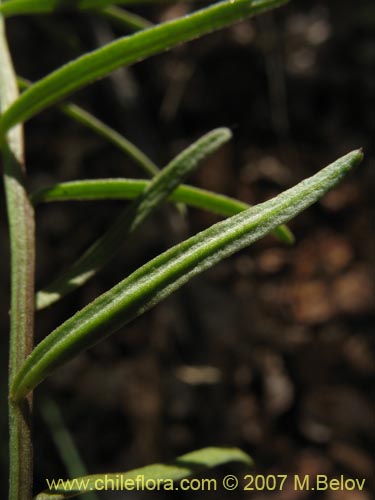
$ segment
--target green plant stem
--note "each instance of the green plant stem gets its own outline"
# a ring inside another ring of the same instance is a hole
[[[10,130],[1,142],[1,148],[8,216],[11,251],[11,290],[9,376],[9,385],[13,383],[14,377],[31,351],[33,343],[34,293],[34,219],[33,207],[28,198],[24,184],[25,177],[23,131],[20,125]],[[9,407],[9,423],[10,445],[9,455],[10,465],[10,477],[9,500],[27,500],[31,498],[32,482],[32,447],[30,425],[32,398],[31,394],[22,403],[16,404],[10,400]],[[4,20],[0,14],[0,105],[2,114],[18,98],[18,88],[7,43]]]

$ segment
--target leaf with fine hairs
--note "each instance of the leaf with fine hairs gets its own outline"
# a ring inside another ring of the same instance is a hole
[[[285,3],[287,0],[225,0],[178,19],[166,22],[114,41],[63,66],[35,83],[20,96],[4,114],[0,120],[0,139],[6,131],[16,124],[28,120],[34,115],[91,83],[106,76],[113,71],[123,66],[127,66],[172,48],[181,43],[186,42],[230,25],[241,20],[269,10]]]
[[[178,488],[179,481],[201,471],[232,462],[236,462],[244,464],[248,466],[253,464],[250,457],[238,448],[221,448],[211,447],[194,451],[181,456],[170,463],[164,464],[155,464],[125,472],[115,473],[107,473],[85,476],[65,481],[60,482],[58,486],[40,493],[33,500],[63,500],[83,494],[88,491],[103,490],[105,484],[119,486],[118,491],[123,491],[126,495],[126,484],[129,489],[147,492],[145,485],[147,480],[157,482],[164,485],[165,489]]]
[[[361,149],[350,153],[339,159],[316,174],[270,200],[242,212],[230,218],[216,224],[166,251],[143,266],[67,320],[39,343],[16,375],[11,388],[11,397],[16,401],[20,401],[43,380],[51,373],[79,353],[87,349],[152,307],[195,276],[262,237],[281,224],[286,222],[319,199],[342,179],[346,173],[362,161],[363,155]]]
[[[31,199],[34,205],[44,202],[102,200],[127,200],[134,199],[146,189],[150,181],[141,179],[107,178],[108,179],[80,180],[60,183],[43,188],[31,194]],[[172,202],[182,203],[188,206],[208,211],[226,217],[234,215],[251,207],[246,203],[230,197],[203,189],[188,185],[180,185],[167,199]],[[295,240],[293,235],[286,225],[281,225],[273,231],[275,236],[282,242],[289,245],[293,244]]]
[[[231,131],[226,128],[218,128],[206,134],[182,152],[154,177],[147,187],[131,205],[123,211],[102,237],[95,241],[81,257],[65,272],[46,287],[36,294],[36,303],[37,309],[41,309],[54,303],[68,293],[85,283],[114,256],[128,236],[136,230],[140,225],[175,189],[203,160],[214,152],[232,137]]]

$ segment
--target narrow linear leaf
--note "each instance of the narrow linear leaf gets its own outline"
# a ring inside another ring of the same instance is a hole
[[[62,113],[95,132],[122,151],[134,161],[148,175],[155,176],[159,171],[159,169],[155,163],[134,144],[116,131],[88,112],[76,105],[71,103],[60,105],[59,108]]]
[[[148,21],[141,16],[117,7],[112,4],[133,5],[137,2],[127,0],[119,1],[97,0],[85,1],[75,0],[71,1],[63,0],[9,0],[0,6],[0,14],[6,17],[10,17],[24,15],[36,15],[60,12],[79,11],[85,11],[90,10],[126,28],[132,32],[141,30],[152,26],[152,23]]]
[[[141,481],[153,480],[163,482],[166,486],[172,483],[178,488],[178,481],[197,473],[203,470],[208,469],[231,462],[236,462],[248,465],[252,465],[252,461],[250,457],[238,448],[220,448],[210,447],[188,453],[179,457],[169,464],[155,464],[121,473],[110,473],[85,476],[78,478],[66,481],[53,490],[47,490],[37,495],[33,500],[63,500],[74,497],[89,491],[97,490],[105,484],[106,480],[108,485],[112,480],[116,485],[116,480],[125,485],[130,483],[136,485],[138,480],[139,488],[142,489],[142,485]]]
[[[132,31],[138,31],[150,28],[153,24],[141,16],[137,14],[132,13],[124,9],[113,6],[106,8],[98,11],[101,15],[112,21],[114,21],[118,24],[124,26]]]
[[[66,116],[90,129],[115,146],[133,160],[143,171],[152,176],[158,173],[159,169],[155,163],[137,147],[137,146],[115,130],[82,108],[72,103],[66,103],[58,105],[58,110]],[[24,90],[32,86],[32,83],[22,77],[18,77],[17,79],[20,89]]]
[[[340,181],[346,173],[361,162],[364,154],[359,150],[350,153],[336,161],[316,174],[274,198],[218,223],[174,247],[155,258],[78,312],[57,328],[40,343],[24,363],[15,378],[11,388],[12,397],[17,401],[21,400],[54,370],[75,356],[103,339],[162,300],[193,277],[216,264],[216,263],[256,241],[279,225],[288,221],[320,198]]]
[[[117,5],[132,6],[140,4],[170,4],[189,1],[189,3],[202,3],[202,0],[7,0],[4,4],[0,6],[0,14],[6,17],[25,15],[32,15],[47,14],[62,11],[67,11],[78,10],[83,11],[104,9],[113,5]]]
[[[0,6],[0,13],[5,17],[9,17],[19,15],[31,15],[52,13],[58,11],[63,11],[82,10],[80,11],[102,9],[114,5],[134,5],[140,3],[154,3],[155,0],[74,0],[9,0]]]
[[[84,180],[74,181],[56,184],[52,186],[44,188],[32,194],[31,199],[34,205],[44,202],[102,200],[109,200],[134,199],[142,193],[150,183],[146,180],[122,179],[97,179],[95,180]],[[233,198],[206,190],[187,185],[180,185],[167,199],[172,202],[183,203],[189,206],[209,211],[222,216],[228,217],[250,208],[250,205]],[[286,225],[282,225],[274,230],[275,236],[284,243],[289,245],[294,243],[294,236]]]
[[[116,254],[121,245],[132,232],[161,204],[186,176],[190,174],[203,160],[231,138],[231,131],[226,128],[219,128],[205,135],[181,153],[173,160],[149,183],[147,187],[133,203],[130,207],[126,208],[101,238],[95,241],[83,255],[74,263],[70,269],[55,280],[43,290],[39,291],[36,295],[36,304],[39,309],[49,306],[71,291],[85,283]]]
[[[66,425],[62,414],[59,407],[53,399],[43,399],[40,403],[40,411],[43,419],[51,435],[53,441],[66,470],[70,477],[85,476],[89,473],[88,472],[75,443],[71,433]],[[86,500],[99,500],[98,495],[93,491],[88,491],[86,494]]]
[[[60,68],[36,83],[22,94],[3,115],[0,121],[0,137],[15,124],[26,120],[58,101],[96,80],[104,77],[119,67],[129,65],[169,49],[177,45],[232,24],[246,18],[266,11],[283,4],[287,0],[225,0],[187,16],[167,22],[119,39],[90,53],[84,55]]]

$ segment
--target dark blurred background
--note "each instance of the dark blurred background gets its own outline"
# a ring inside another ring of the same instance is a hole
[[[161,166],[201,134],[217,126],[231,126],[235,139],[199,169],[191,181],[195,185],[227,194],[250,203],[258,203],[284,190],[352,149],[363,146],[366,157],[364,163],[330,194],[291,223],[297,242],[292,248],[284,246],[270,236],[208,271],[130,325],[82,355],[47,380],[35,393],[35,490],[45,489],[45,479],[68,475],[52,439],[53,431],[39,411],[51,398],[56,403],[90,473],[125,470],[157,461],[165,461],[190,450],[212,445],[241,447],[254,458],[256,473],[344,476],[367,479],[365,492],[292,492],[289,482],[283,492],[255,492],[250,498],[349,500],[371,499],[374,443],[373,274],[374,228],[371,224],[371,203],[374,195],[373,134],[374,116],[375,4],[370,1],[301,1],[183,46],[113,75],[74,96],[77,102],[135,142]],[[134,164],[106,142],[51,109],[26,124],[27,164],[30,190],[59,181],[87,178],[144,176]],[[68,60],[124,34],[124,29],[94,15],[61,15],[11,19],[7,27],[17,73],[34,81]],[[42,338],[74,312],[161,251],[218,220],[215,216],[191,209],[185,218],[171,206],[159,210],[127,243],[110,265],[86,286],[37,316],[36,342]],[[39,288],[72,262],[108,225],[124,204],[119,202],[49,204],[37,209],[37,284]],[[5,208],[1,201],[1,347],[1,490],[7,487],[6,378],[8,322],[9,257]],[[188,13],[191,4],[141,7],[133,10],[156,22]],[[244,492],[204,493],[211,498],[247,498]],[[172,493],[133,493],[126,498],[168,498]],[[244,468],[226,467],[216,477],[228,470],[243,476]],[[123,493],[106,494],[99,498],[123,498]],[[200,493],[187,493],[180,498],[196,498]]]

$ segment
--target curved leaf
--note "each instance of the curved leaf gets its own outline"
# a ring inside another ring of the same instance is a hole
[[[230,130],[226,128],[219,128],[205,135],[181,153],[164,168],[149,184],[132,205],[124,210],[102,237],[95,241],[81,257],[73,264],[69,270],[61,275],[43,290],[36,293],[36,303],[37,309],[41,309],[52,304],[71,291],[85,283],[104,265],[109,261],[118,250],[128,235],[135,231],[150,213],[160,205],[178,185],[184,179],[209,155],[230,139],[232,135]]]
[[[316,174],[274,198],[218,223],[163,253],[146,264],[77,313],[57,328],[37,346],[18,372],[11,387],[12,398],[17,401],[21,400],[49,374],[80,352],[85,350],[149,309],[196,275],[211,267],[218,262],[262,237],[276,227],[289,220],[316,201],[339,182],[345,174],[362,160],[363,153],[359,150],[349,153]]]
[[[50,186],[37,191],[31,195],[32,202],[36,205],[42,202],[97,200],[109,200],[134,199],[142,193],[149,186],[150,181],[137,179],[98,179],[94,180],[81,180],[61,183]],[[187,185],[180,185],[168,198],[169,201],[183,203],[189,206],[209,211],[222,216],[229,217],[251,207],[246,203],[230,197]],[[284,243],[289,245],[294,243],[294,236],[287,226],[282,225],[274,230],[275,236]]]
[[[178,481],[206,469],[211,468],[231,462],[237,462],[252,466],[252,461],[250,457],[238,448],[220,448],[210,447],[188,453],[179,457],[169,464],[155,464],[122,473],[114,473],[90,475],[66,481],[55,488],[47,490],[37,495],[33,500],[63,500],[74,497],[89,491],[93,491],[99,489],[107,480],[107,484],[117,484],[121,483],[125,485],[130,483],[136,485],[138,480],[141,488],[142,481],[153,480],[171,484],[172,480],[178,489]],[[125,495],[127,491],[123,488]]]
[[[84,55],[60,68],[36,83],[22,94],[3,115],[0,121],[0,138],[10,128],[16,124],[30,118],[39,112],[83,87],[107,75],[119,67],[129,65],[188,41],[285,3],[287,0],[225,0],[187,16],[158,25],[117,40],[88,54]]]
[[[84,109],[72,103],[59,104],[58,109],[61,113],[79,123],[90,129],[116,147],[128,156],[149,175],[154,176],[160,171],[156,164],[133,143],[103,122]],[[24,90],[32,86],[32,83],[22,77],[18,77],[17,80],[20,89]]]

